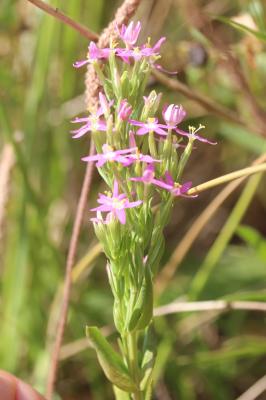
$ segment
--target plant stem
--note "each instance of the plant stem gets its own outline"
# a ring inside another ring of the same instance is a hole
[[[127,339],[128,358],[129,368],[132,378],[136,384],[136,385],[139,389],[139,383],[140,378],[139,376],[138,355],[138,350],[137,345],[138,339],[137,334],[136,332],[132,332],[128,334]],[[140,391],[141,390],[139,390],[133,394],[133,399],[136,400],[142,400],[142,395]]]
[[[51,15],[60,21],[69,26],[75,30],[80,34],[86,38],[90,40],[95,40],[96,42],[99,38],[99,35],[96,33],[90,30],[85,26],[77,22],[63,13],[57,8],[53,8],[48,4],[41,0],[27,0],[30,2],[47,13]]]

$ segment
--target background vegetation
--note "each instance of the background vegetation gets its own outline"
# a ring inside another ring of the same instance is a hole
[[[0,299],[1,326],[0,331],[0,366],[30,382],[42,391],[45,385],[61,296],[66,254],[85,168],[80,158],[88,153],[88,138],[74,142],[69,134],[71,118],[84,111],[84,71],[72,69],[72,62],[84,57],[88,43],[79,34],[36,8],[25,0],[2,0],[0,12],[0,152],[0,272],[1,276]],[[163,49],[162,64],[168,69],[179,71],[177,78],[170,78],[179,84],[173,89],[154,76],[148,87],[162,92],[165,102],[181,103],[189,115],[184,125],[199,123],[206,125],[206,135],[218,141],[217,147],[198,144],[190,163],[188,178],[196,184],[248,165],[266,150],[266,83],[266,16],[263,1],[233,0],[216,1],[144,0],[136,17],[144,23],[144,35],[151,35],[154,41],[163,34],[169,39]],[[166,233],[166,247],[161,272],[156,287],[156,301],[158,306],[177,300],[254,300],[263,302],[266,298],[266,206],[265,177],[256,175],[238,186],[220,206],[214,206],[207,216],[207,222],[197,235],[195,222],[222,188],[202,193],[197,200],[179,200]],[[190,312],[155,317],[151,340],[158,350],[158,361],[156,367],[156,399],[203,400],[234,400],[265,374],[266,345],[265,334],[265,314],[255,311],[222,311]],[[89,208],[94,205],[98,190],[104,190],[96,173],[78,248],[78,263],[74,270],[70,310],[62,349],[57,389],[59,399],[112,399],[112,392],[98,364],[95,353],[84,338],[85,324],[105,327],[106,333],[112,335],[112,299],[106,278],[104,257],[100,252],[89,221]],[[100,32],[112,17],[120,1],[96,0],[50,1],[50,3],[93,30]],[[189,231],[196,234],[194,239],[184,236]],[[175,273],[168,275],[164,271]]]

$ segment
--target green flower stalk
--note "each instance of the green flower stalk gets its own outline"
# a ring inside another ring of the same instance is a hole
[[[99,172],[109,189],[106,194],[99,194],[98,205],[91,210],[97,214],[91,218],[95,231],[107,258],[107,273],[114,299],[113,314],[115,326],[119,334],[119,352],[115,351],[96,327],[87,327],[87,333],[97,353],[99,361],[106,376],[114,386],[116,399],[149,399],[152,391],[152,372],[156,354],[144,346],[145,340],[153,315],[153,281],[164,250],[164,238],[163,231],[168,221],[174,200],[178,197],[195,197],[187,194],[192,185],[191,181],[181,184],[182,175],[196,140],[215,144],[197,135],[197,129],[190,128],[188,133],[177,128],[187,114],[182,106],[172,104],[163,108],[163,124],[155,117],[162,96],[153,91],[147,97],[143,97],[146,83],[153,68],[161,68],[157,64],[160,48],[166,38],[162,38],[152,47],[149,42],[141,46],[136,46],[142,24],[131,22],[128,27],[123,25],[119,33],[124,48],[115,43],[110,43],[110,48],[99,49],[95,43],[90,43],[87,60],[75,62],[74,67],[80,67],[88,63],[93,65],[103,87],[103,92],[99,94],[99,108],[90,115],[75,119],[72,123],[82,123],[81,127],[72,131],[73,139],[91,133],[98,154],[81,158],[86,162],[95,162]],[[184,145],[179,143],[184,139],[188,138],[188,143]]]

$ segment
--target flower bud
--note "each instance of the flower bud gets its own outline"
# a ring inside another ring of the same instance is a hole
[[[127,120],[130,115],[131,115],[132,111],[132,106],[126,101],[128,100],[122,100],[120,103],[118,111],[118,115],[119,119],[123,120]]]
[[[157,94],[155,91],[152,91],[147,98],[146,96],[143,97],[144,101],[144,106],[141,118],[143,119],[141,120],[145,120],[151,115],[155,115],[157,110],[158,109],[162,94],[161,93]]]
[[[139,34],[141,30],[141,24],[139,21],[135,24],[132,20],[128,26],[126,26],[123,24],[119,33],[121,38],[128,47],[131,47],[137,42]]]
[[[172,104],[168,106],[165,106],[162,113],[163,115],[163,117],[167,125],[171,128],[175,128],[176,126],[177,125],[182,122],[186,115],[186,113],[182,106],[178,106],[174,104]]]

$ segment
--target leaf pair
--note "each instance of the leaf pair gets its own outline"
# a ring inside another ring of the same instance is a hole
[[[86,327],[86,334],[96,351],[99,362],[107,378],[116,386],[124,391],[131,393],[139,391],[136,385],[130,376],[128,370],[119,354],[115,351],[105,338],[97,327]]]

